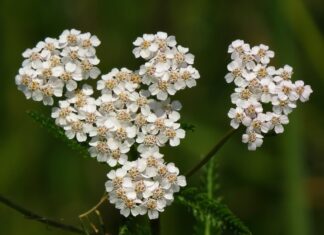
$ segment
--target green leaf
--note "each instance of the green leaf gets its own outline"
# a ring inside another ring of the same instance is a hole
[[[27,114],[35,121],[40,124],[40,126],[44,128],[56,138],[59,139],[65,143],[72,149],[77,151],[85,157],[89,157],[88,147],[85,145],[83,145],[78,142],[74,139],[68,139],[65,134],[64,130],[60,127],[56,125],[54,120],[38,112],[34,111],[27,111]]]
[[[201,191],[196,188],[191,188],[184,190],[176,197],[176,201],[181,204],[189,208],[189,210],[193,213],[195,217],[203,221],[210,218],[216,222],[220,223],[222,231],[229,230],[234,232],[234,234],[241,235],[250,235],[252,234],[249,230],[240,219],[236,217],[228,207],[224,204],[214,199],[210,199],[206,193],[201,193]]]
[[[182,129],[185,129],[183,130],[194,132],[195,130],[195,126],[191,124],[187,123],[180,123]]]
[[[123,224],[125,225],[122,225],[119,229],[118,235],[126,235],[130,234],[130,232],[128,228],[127,224]]]
[[[202,182],[207,182],[204,184],[207,195],[208,199],[215,199],[213,200],[219,203],[221,202],[221,197],[217,196],[217,192],[220,186],[219,187],[218,180],[218,176],[217,172],[218,168],[218,164],[215,158],[214,158],[209,161],[209,162],[206,167],[204,176],[205,180]],[[215,218],[213,218],[209,215],[210,216],[206,216],[206,218],[204,221],[204,235],[219,234],[220,234],[222,227],[222,221],[220,221]]]
[[[142,224],[135,220],[135,218],[129,217],[125,219],[123,224],[119,229],[118,235],[150,235],[151,233],[150,229],[147,224],[148,223]]]

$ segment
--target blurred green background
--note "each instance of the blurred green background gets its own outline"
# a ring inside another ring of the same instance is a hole
[[[1,81],[0,92],[0,192],[28,208],[48,217],[59,218],[68,223],[78,224],[77,215],[85,211],[95,204],[102,194],[108,168],[92,159],[84,159],[50,134],[26,115],[26,110],[36,110],[49,115],[50,109],[24,98],[23,94],[16,89],[14,78],[22,61],[21,53],[47,36],[56,37],[65,29],[76,28],[96,35],[103,41],[98,50],[98,56],[101,60],[100,67],[104,74],[114,67],[127,67],[135,70],[144,61],[135,59],[131,52],[134,39],[142,34],[164,31],[176,36],[179,43],[188,47],[196,57],[196,68],[202,73],[197,87],[181,92],[175,97],[183,102],[182,120],[196,126],[196,131],[189,134],[179,147],[165,151],[167,160],[175,162],[184,173],[198,161],[229,128],[227,112],[231,106],[229,97],[234,87],[225,83],[226,65],[230,60],[226,52],[229,42],[239,38],[253,44],[266,43],[277,53],[272,64],[278,67],[289,64],[295,68],[294,79],[302,79],[315,90],[308,103],[300,104],[297,110],[290,115],[290,123],[283,135],[266,139],[264,145],[255,152],[248,152],[239,135],[235,135],[218,154],[221,188],[219,193],[232,210],[247,224],[254,234],[271,235],[319,235],[324,234],[324,103],[324,45],[323,41],[324,21],[323,0],[214,1],[210,0],[105,1],[33,0],[26,1],[10,0],[0,0],[0,55]],[[43,234],[69,234],[25,219],[18,213],[0,204],[0,234]],[[194,221],[186,209],[173,204],[162,215],[162,234],[194,234],[190,224]],[[110,225],[110,230],[115,231],[119,220],[118,211],[106,205],[101,209],[105,219]],[[189,181],[191,186],[199,184],[199,174]]]

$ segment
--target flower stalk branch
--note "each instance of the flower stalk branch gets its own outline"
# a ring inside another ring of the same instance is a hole
[[[105,193],[104,194],[96,205],[89,210],[84,213],[80,214],[79,217],[81,219],[88,216],[90,214],[97,211],[97,210],[103,203],[107,201],[108,197],[108,195],[109,194]]]
[[[47,218],[43,216],[41,216],[13,202],[7,198],[0,194],[0,202],[10,208],[15,210],[23,215],[28,219],[37,221],[38,222],[42,223],[48,226],[54,227],[59,229],[73,233],[80,234],[84,234],[84,231],[81,229],[72,225],[62,223],[58,221]]]
[[[237,132],[238,129],[230,129],[219,141],[208,153],[203,159],[186,174],[186,177],[190,177],[206,164],[221,148],[233,134]]]

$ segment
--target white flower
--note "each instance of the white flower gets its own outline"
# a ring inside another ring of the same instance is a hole
[[[255,118],[251,120],[250,124],[247,127],[247,131],[252,132],[261,133],[267,133],[269,130],[268,121],[270,121],[270,117],[267,115],[263,113],[258,113],[256,117]]]
[[[47,59],[52,55],[57,55],[60,53],[59,50],[60,49],[58,40],[56,39],[47,37],[44,42],[42,41],[37,44],[36,47],[39,51],[43,51],[41,53],[41,55],[43,59]]]
[[[249,105],[251,100],[256,100],[255,94],[252,93],[250,89],[246,87],[247,88],[242,87],[239,87],[235,88],[235,93],[231,94],[231,99],[232,103],[237,105],[238,107],[247,108]]]
[[[119,83],[115,77],[115,76],[119,71],[119,70],[115,68],[109,73],[101,76],[101,81],[100,79],[97,83],[97,90],[102,91],[102,94],[108,94],[112,92],[118,85]]]
[[[68,91],[72,91],[76,89],[77,87],[77,81],[81,81],[82,80],[82,76],[81,69],[76,65],[72,63],[68,62],[69,63],[66,63],[64,67],[64,71],[59,75],[60,79],[66,84],[66,87]]]
[[[280,100],[284,100],[288,99],[291,101],[295,101],[298,99],[298,95],[295,90],[296,89],[294,84],[289,80],[284,80],[277,85],[276,90],[278,97]]]
[[[43,97],[42,90],[41,92],[41,88],[43,85],[43,81],[39,79],[33,79],[28,85],[28,90],[24,90],[26,91],[24,92],[26,97],[29,98],[31,97],[34,101],[42,101]]]
[[[177,127],[178,126],[174,127],[174,125],[171,127],[166,128],[163,132],[160,133],[158,137],[161,143],[163,143],[163,144],[169,141],[170,146],[178,146],[180,143],[180,139],[183,139],[185,136],[185,132],[184,130]]]
[[[79,30],[73,29],[71,30],[64,30],[62,34],[60,35],[59,39],[59,43],[60,47],[70,46],[74,46],[78,45],[79,41],[80,41],[80,37],[79,36],[81,32]]]
[[[64,85],[62,81],[56,78],[50,78],[47,83],[40,88],[40,92],[38,92],[34,97],[33,96],[34,100],[39,101],[43,100],[43,104],[46,105],[53,105],[54,101],[52,97],[54,96],[57,97],[61,97],[62,95]]]
[[[293,109],[297,107],[295,101],[291,101],[288,99],[283,100],[276,96],[274,98],[273,96],[272,102],[273,108],[272,108],[275,113],[279,114],[283,113],[287,115],[287,114],[291,113]]]
[[[196,86],[196,80],[200,78],[199,72],[194,68],[191,66],[189,66],[185,68],[180,68],[180,75],[179,79],[175,82],[174,86],[176,90],[180,90],[186,88],[186,87],[191,88],[195,86]]]
[[[274,52],[270,50],[269,51],[269,47],[263,44],[258,45],[260,46],[256,46],[251,49],[252,54],[256,56],[257,61],[259,61],[263,64],[267,64],[271,61],[269,60],[274,57]]]
[[[248,149],[251,150],[256,150],[256,148],[261,146],[263,142],[263,137],[262,135],[252,131],[253,132],[248,132],[242,136],[242,142],[244,143],[248,143]]]
[[[151,148],[146,151],[145,151],[140,155],[144,160],[146,164],[145,175],[149,177],[153,177],[157,176],[158,172],[158,166],[163,163],[163,155],[159,152],[159,148],[156,146],[152,148]]]
[[[269,129],[272,130],[273,128],[276,134],[283,133],[284,129],[283,125],[285,125],[289,123],[289,120],[287,115],[283,115],[274,113],[268,113],[268,115],[270,118],[269,125]]]
[[[258,114],[262,112],[263,110],[262,104],[259,102],[255,100],[250,100],[247,104],[246,108],[244,110],[247,116],[248,116],[253,119],[254,118],[258,116]]]
[[[188,53],[189,51],[189,49],[185,47],[178,45],[177,47],[173,47],[169,52],[167,52],[169,58],[172,58],[172,68],[174,69],[178,68],[185,67],[188,65],[192,65],[194,62],[194,55],[190,53]]]
[[[230,45],[228,49],[228,53],[232,54],[231,55],[231,59],[234,60],[238,59],[239,58],[244,54],[250,51],[250,45],[246,43],[242,40],[234,40]]]
[[[169,114],[173,112],[174,111],[180,111],[182,107],[182,105],[179,100],[178,102],[177,100],[171,101],[170,98],[169,98],[164,101],[154,101],[150,103],[150,107],[155,114],[159,117],[164,115],[165,114]]]
[[[74,120],[77,118],[76,113],[76,109],[70,106],[70,103],[64,100],[63,101],[59,101],[59,109],[58,107],[54,107],[52,110],[51,118],[55,118],[55,123],[60,126],[64,126],[66,125],[73,120]]]
[[[163,80],[159,80],[157,83],[153,83],[153,84],[149,86],[149,91],[150,91],[152,95],[156,96],[158,100],[162,100],[163,101],[167,99],[168,97],[168,95],[174,95],[176,92],[176,90],[173,84],[172,85],[169,81]]]
[[[66,94],[67,100],[71,103],[76,105],[74,106],[78,109],[82,108],[89,104],[95,104],[95,100],[91,97],[93,93],[93,89],[90,85],[84,84],[81,90],[68,91]]]
[[[83,79],[88,79],[89,77],[93,79],[95,79],[99,76],[101,72],[98,67],[94,66],[97,65],[98,65],[100,61],[97,57],[92,57],[94,58],[85,59],[81,61],[79,66],[81,67]]]
[[[157,137],[156,133],[150,134],[151,133],[147,133],[139,132],[137,135],[136,142],[140,144],[138,147],[137,151],[141,153],[148,151],[152,148],[163,145],[163,143],[161,143],[159,138]]]
[[[129,110],[135,113],[136,112],[140,109],[140,110],[143,115],[147,115],[150,114],[150,105],[149,107],[150,100],[147,98],[150,96],[150,92],[148,91],[142,90],[139,92],[135,92],[131,93],[129,98],[131,102],[127,103],[127,108],[129,108]]]
[[[142,75],[142,83],[146,85],[149,85],[153,83],[157,82],[158,78],[157,79],[156,69],[155,65],[151,62],[148,62],[146,63],[140,67],[139,74],[141,77]]]
[[[72,139],[76,137],[77,141],[82,142],[86,141],[87,139],[87,134],[91,129],[91,125],[84,123],[84,122],[77,119],[74,120],[69,122],[64,128],[66,136],[70,139]]]
[[[141,58],[147,59],[151,58],[158,49],[159,48],[158,44],[154,42],[155,38],[155,36],[151,34],[144,34],[143,37],[138,37],[133,43],[136,48],[134,48],[133,53],[134,54],[136,58],[143,57]]]
[[[230,109],[228,113],[228,117],[232,119],[230,124],[233,128],[237,129],[239,127],[241,123],[245,123],[246,126],[250,125],[251,119],[250,117],[246,116],[245,112],[244,111],[241,107],[236,107],[235,109],[233,108]]]
[[[89,145],[93,147],[90,147],[89,151],[92,157],[96,157],[99,162],[107,162],[109,166],[113,167],[117,165],[118,162],[120,165],[124,165],[127,161],[127,157],[126,153],[128,153],[130,149],[126,144],[119,143],[114,140],[110,137],[107,141],[103,141],[98,138],[94,138],[90,141]]]
[[[168,47],[172,47],[176,46],[177,43],[174,36],[168,36],[167,33],[163,32],[157,32],[157,34],[155,36],[155,41],[154,41],[158,46],[158,50],[164,52]]]
[[[153,199],[149,199],[145,201],[144,204],[145,207],[144,207],[147,211],[150,220],[159,218],[159,212],[163,212],[164,210],[164,205],[159,203],[158,202],[157,200]]]
[[[170,189],[174,192],[178,192],[180,189],[180,187],[183,187],[187,185],[186,180],[184,176],[179,176],[179,170],[175,165],[174,163],[168,163],[166,166],[166,168],[167,172],[162,181],[161,186],[162,188],[166,189]]]
[[[276,74],[277,72],[273,66],[268,66],[268,67],[265,65],[257,64],[253,69],[258,79],[262,80],[263,79],[271,77],[270,78],[272,79],[272,76]]]
[[[100,41],[95,35],[91,35],[90,33],[84,33],[79,36],[80,40],[80,47],[79,54],[81,58],[91,57],[95,55],[96,52],[95,47],[99,46],[101,42]]]
[[[276,89],[276,86],[270,78],[265,78],[260,81],[261,89],[261,95],[260,99],[263,103],[267,103],[271,102],[272,98],[272,97],[275,93]]]
[[[127,217],[131,214],[134,216],[136,216],[140,214],[145,214],[145,211],[142,210],[144,209],[136,204],[137,203],[141,202],[140,200],[136,200],[128,198],[123,198],[117,205],[116,203],[116,208],[121,210],[121,214],[126,217]]]
[[[107,115],[111,115],[116,112],[116,107],[115,103],[117,100],[118,99],[111,94],[103,94],[96,100],[96,104],[99,108],[99,112],[103,115],[105,116]]]
[[[124,179],[125,175],[126,177],[127,172],[126,170],[122,168],[118,168],[117,170],[111,170],[107,175],[107,176],[110,180],[106,182],[106,188],[107,192],[110,192],[117,188],[121,187],[123,183]]]
[[[93,103],[88,103],[88,104],[78,110],[79,119],[84,121],[89,124],[93,125],[98,123],[100,122],[104,122],[99,118],[102,118],[102,115],[98,112],[95,104]]]
[[[21,90],[25,95],[27,99],[30,99],[32,96],[33,92],[39,90],[43,80],[37,79],[37,73],[32,69],[28,67],[24,67],[19,69],[19,73],[15,78],[16,85],[18,86],[18,90]]]
[[[247,83],[243,77],[243,71],[242,64],[237,61],[233,61],[229,64],[228,64],[227,68],[230,73],[228,73],[225,77],[227,83],[230,83],[234,81],[237,86],[241,86]]]
[[[29,67],[29,66],[34,69],[37,69],[41,67],[43,58],[42,57],[40,53],[41,51],[41,49],[36,47],[37,48],[29,49],[25,50],[22,55],[25,59],[22,64],[23,67]]]
[[[75,47],[64,47],[61,52],[60,54],[62,57],[61,61],[65,64],[69,62],[72,63],[79,64],[79,63],[81,59],[79,55],[79,50],[81,49],[77,46],[73,46]]]
[[[162,76],[165,72],[169,70],[172,64],[172,62],[170,59],[174,58],[172,54],[167,54],[163,52],[158,52],[157,54],[152,60],[154,64],[156,71],[156,75],[158,76]]]
[[[281,68],[277,70],[277,76],[274,77],[274,81],[278,83],[284,80],[287,81],[291,79],[293,72],[293,68],[291,66],[287,65],[285,65],[284,68]]]
[[[299,97],[299,99],[301,102],[305,102],[309,100],[309,97],[310,95],[313,91],[309,85],[304,85],[304,82],[300,80],[299,80],[294,83],[295,91]]]

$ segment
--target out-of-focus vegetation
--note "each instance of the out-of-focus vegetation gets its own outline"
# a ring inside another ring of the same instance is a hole
[[[214,1],[210,0],[173,1],[167,0],[147,1],[103,1],[31,0],[27,1],[9,0],[0,0],[0,60],[1,76],[0,99],[1,118],[0,127],[0,192],[31,209],[49,217],[60,218],[64,221],[78,224],[77,216],[95,204],[102,194],[108,168],[92,159],[83,158],[79,152],[71,150],[65,143],[53,137],[26,114],[26,110],[34,110],[50,115],[50,109],[24,98],[23,94],[17,91],[13,80],[22,61],[21,53],[47,36],[56,37],[66,28],[75,28],[95,34],[101,39],[102,43],[98,50],[101,72],[106,73],[114,67],[138,68],[142,61],[136,60],[131,53],[132,43],[137,36],[158,31],[165,31],[176,36],[179,43],[190,48],[191,52],[196,55],[196,66],[202,75],[196,88],[180,92],[177,98],[183,102],[182,120],[195,126],[195,132],[189,131],[186,138],[178,148],[165,150],[167,160],[174,161],[184,173],[196,163],[230,127],[227,112],[230,107],[230,97],[233,87],[225,83],[224,78],[229,57],[226,52],[228,44],[238,37],[252,44],[266,43],[277,53],[273,63],[278,67],[289,63],[295,70],[293,80],[302,79],[313,87],[314,92],[309,103],[300,104],[298,109],[290,115],[290,123],[283,135],[267,138],[263,146],[255,152],[248,152],[239,135],[234,135],[218,154],[219,194],[223,195],[223,200],[248,226],[254,234],[271,235],[277,234],[318,235],[324,234],[324,133],[323,115],[324,111],[324,44],[323,37],[324,21],[323,0]],[[25,219],[15,212],[0,204],[0,234],[68,234]],[[193,234],[193,229],[189,226],[194,220],[188,210],[175,203],[162,214],[162,234]],[[102,208],[102,213],[111,231],[117,231],[120,217],[113,207],[107,205]],[[198,174],[188,182],[193,187],[201,182]]]

